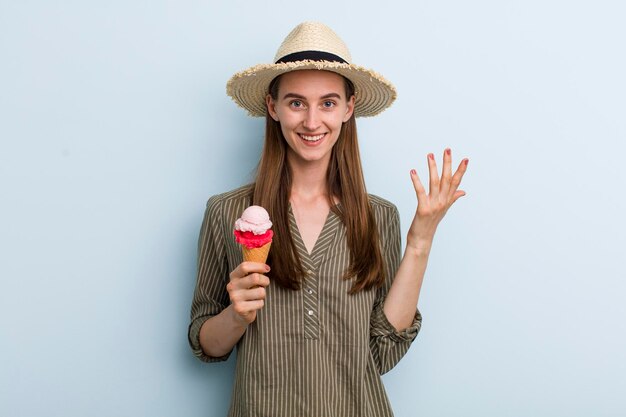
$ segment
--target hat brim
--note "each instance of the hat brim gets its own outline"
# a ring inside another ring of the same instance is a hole
[[[311,61],[310,60],[273,64],[260,64],[233,75],[227,83],[227,94],[240,106],[248,111],[249,115],[256,117],[263,117],[266,113],[266,106],[265,101],[270,82],[276,77],[287,72],[309,69],[323,70],[335,72],[347,78],[354,84],[356,101],[354,113],[355,117],[370,117],[378,114],[390,106],[396,99],[397,93],[393,85],[379,74],[371,70],[352,64],[327,61]]]

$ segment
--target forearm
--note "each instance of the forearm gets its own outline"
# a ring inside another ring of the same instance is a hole
[[[383,310],[388,320],[399,332],[411,326],[416,310],[420,292],[426,269],[432,241],[419,246],[418,248],[407,246],[403,257],[393,281],[392,285],[385,299]]]
[[[219,314],[208,319],[201,327],[199,337],[200,344],[205,354],[214,357],[220,357],[226,355],[235,346],[247,329],[247,325],[238,321],[231,304]]]

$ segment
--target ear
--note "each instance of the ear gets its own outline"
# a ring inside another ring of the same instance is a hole
[[[278,122],[279,121],[278,116],[276,112],[275,105],[275,103],[270,94],[269,93],[266,97],[266,104],[268,111],[268,112],[272,118],[274,120]]]
[[[347,108],[346,113],[343,119],[344,124],[347,121],[351,118],[354,111],[355,101],[355,97],[353,94],[348,101],[347,104]]]

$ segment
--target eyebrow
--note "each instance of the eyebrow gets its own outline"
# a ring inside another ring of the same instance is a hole
[[[295,93],[287,93],[283,98],[283,99],[292,98],[301,99],[305,99],[307,98],[303,96]],[[329,93],[319,97],[322,99],[334,98],[341,99],[340,95],[336,93]]]

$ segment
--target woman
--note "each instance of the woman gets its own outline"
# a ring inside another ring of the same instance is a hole
[[[365,191],[357,142],[355,116],[373,116],[388,107],[396,97],[394,87],[380,75],[350,63],[348,48],[328,27],[317,23],[302,23],[291,32],[280,47],[274,64],[260,65],[235,75],[228,83],[227,92],[254,116],[266,116],[266,137],[255,183],[209,199],[199,241],[198,279],[192,307],[189,341],[195,354],[205,362],[225,360],[236,344],[238,348],[235,381],[230,416],[388,416],[392,414],[380,377],[401,359],[420,330],[421,316],[416,307],[435,231],[446,210],[466,192],[457,189],[468,164],[465,158],[452,176],[450,149],[444,152],[442,176],[440,180],[433,154],[429,154],[430,189],[428,195],[414,169],[410,174],[418,199],[417,212],[409,230],[405,252],[401,257],[399,215],[394,205]],[[274,224],[274,238],[268,263],[242,262],[241,250],[232,235],[234,220],[252,203],[267,209]]]

